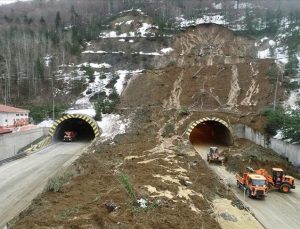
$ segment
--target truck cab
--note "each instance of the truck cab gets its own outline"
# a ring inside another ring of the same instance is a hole
[[[238,175],[236,175],[237,181],[237,185],[240,189],[244,190],[246,195],[249,197],[259,198],[263,198],[266,196],[267,186],[266,178],[265,177],[261,175],[248,173],[244,173],[242,178]]]
[[[64,134],[63,140],[66,142],[70,142],[74,141],[75,138],[77,134],[75,131],[65,131]]]

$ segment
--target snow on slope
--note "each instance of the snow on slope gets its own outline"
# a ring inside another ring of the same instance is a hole
[[[126,119],[122,120],[121,116],[117,114],[104,114],[102,117],[102,121],[98,122],[98,126],[101,128],[102,132],[101,137],[103,137],[105,139],[112,139],[117,135],[126,133],[126,130],[130,124],[130,120],[128,119]]]
[[[52,127],[54,123],[54,121],[52,120],[45,120],[43,121],[36,126],[40,127]]]
[[[222,15],[204,15],[200,18],[189,20],[185,18],[184,19],[184,15],[179,16],[181,17],[176,17],[175,19],[178,26],[182,28],[186,28],[186,27],[198,25],[208,23],[212,23],[222,25],[227,25],[228,23]]]
[[[33,1],[31,0],[0,0],[0,6],[3,5],[11,4],[17,2],[24,2]]]

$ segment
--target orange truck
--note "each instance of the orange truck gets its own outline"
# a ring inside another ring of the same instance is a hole
[[[266,196],[267,188],[268,190],[266,178],[262,175],[260,175],[253,173],[245,172],[242,177],[238,174],[236,174],[237,186],[244,191],[247,196],[251,198],[263,198]]]
[[[75,141],[74,140],[77,134],[77,132],[73,131],[66,131],[64,132],[64,136],[63,140],[69,142]]]
[[[269,191],[274,190],[280,191],[281,192],[286,193],[290,192],[291,189],[295,189],[295,181],[294,177],[287,175],[285,175],[283,169],[279,168],[272,168],[272,175],[271,175],[264,169],[259,169],[254,171],[252,168],[252,172],[253,171],[257,174],[261,175],[265,177],[267,181]]]

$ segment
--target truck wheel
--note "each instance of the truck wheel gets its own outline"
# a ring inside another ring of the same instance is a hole
[[[290,185],[288,184],[282,184],[280,187],[280,191],[284,193],[286,193],[290,192]]]

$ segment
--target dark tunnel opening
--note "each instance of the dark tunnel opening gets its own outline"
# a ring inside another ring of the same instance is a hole
[[[94,139],[95,138],[95,134],[93,129],[91,125],[87,122],[81,119],[77,118],[71,118],[65,120],[58,125],[54,134],[54,140],[57,141],[64,141],[64,136],[66,131],[72,131],[76,132],[76,136],[73,141],[90,141]]]
[[[233,140],[232,135],[230,131],[226,126],[219,122],[215,121],[206,121],[197,125],[192,131],[190,135],[190,140],[192,144],[199,144],[215,146],[217,145],[222,146],[228,146],[233,144]]]

